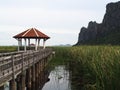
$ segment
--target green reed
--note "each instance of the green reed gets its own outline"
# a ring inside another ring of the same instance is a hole
[[[63,61],[70,63],[70,68],[72,72],[72,83],[73,83],[75,87],[74,88],[73,86],[74,90],[80,90],[78,89],[85,90],[119,90],[120,86],[120,78],[119,80],[120,72],[120,47],[118,46],[81,46],[77,47],[58,47],[54,48],[56,52],[56,56],[57,58],[62,57],[59,59],[64,58],[66,59],[63,59],[68,61]]]
[[[0,46],[0,53],[4,53],[9,52],[17,51],[17,46]]]

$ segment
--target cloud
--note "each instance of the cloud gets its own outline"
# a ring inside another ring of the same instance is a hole
[[[39,8],[26,8],[22,9],[18,8],[1,8],[0,11],[2,11],[1,15],[0,16],[1,18],[2,16],[0,23],[16,25],[27,26],[32,25],[30,26],[35,25],[42,25],[47,26],[48,24],[48,28],[50,26],[54,27],[59,26],[63,26],[68,25],[72,26],[69,24],[71,24],[75,23],[74,25],[74,27],[76,23],[86,23],[85,22],[85,21],[93,18],[98,17],[96,18],[99,22],[101,18],[99,18],[99,17],[101,13],[102,12],[98,12],[90,10],[91,11],[85,10],[87,11],[83,10],[61,10],[63,11],[50,10]]]

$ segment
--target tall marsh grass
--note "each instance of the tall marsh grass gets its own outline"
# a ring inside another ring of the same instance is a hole
[[[17,46],[0,46],[0,53],[4,53],[9,52],[17,51]]]
[[[72,84],[74,84],[73,90],[119,90],[120,88],[120,46],[81,46],[77,47],[64,47],[54,48],[56,51],[56,56],[58,57],[69,58],[66,60],[69,60],[70,64],[70,68],[72,72]]]

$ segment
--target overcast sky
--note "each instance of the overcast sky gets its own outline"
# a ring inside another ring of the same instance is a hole
[[[87,27],[89,21],[95,21],[99,23],[101,23],[106,9],[106,4],[110,2],[115,2],[119,0],[0,0],[0,45],[17,45],[17,40],[14,39],[13,36],[30,28],[37,28],[37,29],[51,37],[52,38],[47,41],[47,45],[51,45],[68,44],[72,44],[72,45],[76,43],[78,39],[78,35],[80,31],[80,28],[83,26]]]

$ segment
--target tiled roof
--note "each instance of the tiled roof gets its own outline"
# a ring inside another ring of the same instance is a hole
[[[14,38],[36,38],[49,39],[50,37],[41,32],[35,28],[31,28],[21,33],[14,36]]]

